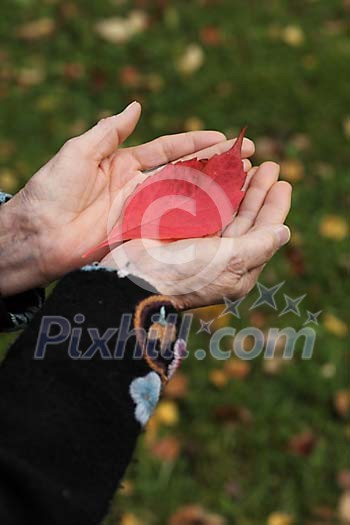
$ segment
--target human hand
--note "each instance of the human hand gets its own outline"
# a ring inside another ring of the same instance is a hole
[[[142,239],[129,241],[115,249],[101,261],[101,265],[118,268],[121,274],[138,277],[148,282],[162,294],[170,296],[179,309],[198,307],[222,302],[224,296],[235,299],[246,295],[254,286],[264,266],[281,246],[288,242],[290,235],[289,229],[283,225],[290,208],[291,198],[291,186],[285,182],[277,182],[279,174],[279,166],[272,162],[267,162],[250,170],[248,176],[249,181],[247,190],[237,215],[224,232],[222,237],[191,239],[169,243]],[[222,151],[225,145],[221,144],[209,149],[210,154]],[[203,152],[202,157],[209,156],[207,152]]]
[[[81,136],[69,140],[55,156],[31,178],[24,188],[8,203],[3,206],[2,218],[12,229],[15,225],[19,231],[16,239],[30,241],[29,254],[26,258],[26,269],[18,268],[16,274],[8,274],[11,261],[7,261],[7,279],[4,272],[0,288],[4,294],[15,293],[36,285],[48,283],[71,270],[97,259],[97,255],[93,254],[85,259],[81,256],[106,239],[108,222],[112,226],[118,218],[125,200],[149,174],[144,171],[180,158],[186,155],[194,156],[198,150],[225,141],[225,135],[215,131],[198,131],[162,137],[136,147],[117,149],[133,131],[140,117],[141,106],[135,101],[118,115],[103,120]],[[253,154],[254,148],[252,141],[245,140],[243,147],[243,158]],[[10,218],[5,219],[5,207]],[[23,252],[25,244],[19,243]],[[23,258],[18,252],[17,259]]]

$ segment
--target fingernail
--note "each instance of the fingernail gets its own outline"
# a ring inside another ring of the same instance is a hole
[[[282,246],[288,243],[290,239],[291,235],[290,229],[287,226],[283,225],[278,228],[277,233],[279,241],[280,246]]]
[[[134,101],[132,102],[121,112],[117,115],[116,116],[124,115],[130,111],[134,106],[136,103],[137,105],[137,101]]]

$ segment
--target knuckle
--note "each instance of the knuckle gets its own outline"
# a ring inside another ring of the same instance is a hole
[[[75,137],[68,139],[65,143],[62,148],[62,152],[65,153],[69,154],[74,153],[78,153],[83,154],[84,152],[84,148],[82,147],[82,143],[80,139],[80,137]]]
[[[278,248],[278,240],[276,235],[272,232],[267,232],[266,239],[266,254],[267,258],[271,258],[277,250]]]
[[[174,145],[170,139],[170,137],[168,136],[164,136],[162,141],[161,146],[163,150],[165,156],[170,159],[173,158],[173,157],[175,153],[175,149]]]
[[[63,151],[69,151],[75,148],[77,144],[77,140],[79,140],[75,137],[68,139],[64,144],[62,148]]]
[[[227,270],[232,274],[234,274],[236,277],[241,278],[245,275],[247,271],[247,267],[245,262],[241,256],[237,253],[232,256],[228,264]]]

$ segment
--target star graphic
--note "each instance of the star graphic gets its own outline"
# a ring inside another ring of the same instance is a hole
[[[279,316],[285,315],[287,313],[291,312],[298,316],[300,316],[300,314],[299,305],[306,296],[306,294],[294,299],[285,294],[284,295],[286,305],[282,311],[280,312]]]
[[[304,325],[311,323],[318,325],[318,323],[317,319],[322,312],[322,310],[319,311],[315,313],[311,312],[308,309],[307,312],[307,318],[305,322],[304,321]]]
[[[204,332],[211,334],[211,326],[214,320],[206,321],[201,320],[203,319],[199,319],[201,327],[197,330],[196,334],[198,334]]]
[[[225,307],[224,309],[218,317],[222,317],[229,313],[238,318],[240,318],[240,314],[238,308],[245,298],[245,297],[232,301],[226,297],[224,297]]]
[[[274,297],[281,287],[284,285],[285,281],[283,281],[278,284],[270,288],[265,287],[265,286],[258,282],[257,285],[259,293],[259,296],[250,308],[250,310],[262,305],[266,304],[276,310],[277,308],[275,297]]]

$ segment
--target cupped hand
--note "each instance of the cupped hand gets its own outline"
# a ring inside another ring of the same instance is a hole
[[[258,167],[254,167],[249,171],[246,193],[236,216],[220,237],[189,239],[168,243],[151,240],[132,240],[118,247],[106,256],[101,264],[119,269],[120,275],[128,275],[140,278],[149,283],[161,293],[171,297],[179,309],[198,307],[223,302],[223,297],[240,298],[247,294],[254,286],[264,266],[279,248],[288,242],[290,235],[288,227],[283,224],[289,211],[291,203],[291,186],[285,182],[278,182],[279,166],[272,162],[267,162]],[[224,150],[227,145],[221,144],[200,153],[202,157]]]
[[[32,285],[46,283],[75,268],[79,267],[96,259],[96,253],[85,259],[81,257],[107,237],[107,225],[113,226],[127,198],[141,181],[150,174],[147,170],[178,159],[186,155],[193,156],[197,151],[224,141],[226,137],[221,133],[214,131],[198,131],[165,136],[136,147],[117,149],[133,131],[140,117],[141,105],[135,101],[120,114],[102,120],[94,127],[82,135],[69,140],[53,158],[33,176],[27,184],[11,201],[11,207],[21,209],[22,221],[22,228],[26,228],[32,239],[32,252],[36,254],[37,275],[33,278]],[[255,152],[252,141],[245,140],[243,147],[243,157],[247,158]],[[116,200],[120,205],[115,206]]]

